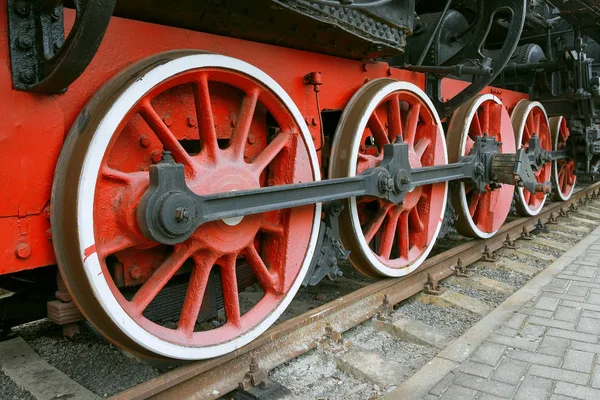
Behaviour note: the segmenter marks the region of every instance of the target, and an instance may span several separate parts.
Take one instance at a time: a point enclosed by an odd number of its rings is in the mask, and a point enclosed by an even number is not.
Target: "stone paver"
[[[445,360],[455,365],[435,381],[440,383],[434,387],[426,382],[427,376],[416,374],[388,395],[386,399],[406,398],[415,399],[515,399],[520,400],[549,399],[556,400],[579,399],[600,399],[600,264],[600,227],[530,281],[530,282],[443,351],[433,360]],[[414,397],[396,397],[415,392]]]

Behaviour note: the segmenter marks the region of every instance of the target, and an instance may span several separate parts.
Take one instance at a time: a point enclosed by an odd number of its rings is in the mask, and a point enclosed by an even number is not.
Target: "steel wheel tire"
[[[490,94],[476,96],[453,113],[448,129],[447,138],[450,163],[458,162],[462,156],[468,155],[473,145],[473,139],[486,133],[502,143],[500,152],[509,154],[515,152],[514,133],[509,114],[497,97]],[[452,191],[452,203],[458,216],[455,226],[458,232],[465,236],[479,238],[488,238],[494,235],[503,224],[510,211],[514,190],[514,186],[502,184],[500,188],[491,191],[488,185],[486,193],[473,193],[469,182],[457,182],[458,190]]]
[[[575,174],[575,160],[554,160],[552,168],[552,177],[555,197],[562,201],[569,200],[573,193],[577,178]],[[562,116],[556,117],[551,117],[549,121],[552,137],[553,150],[562,150],[566,145],[567,138],[571,135],[566,123],[566,119]]]
[[[529,139],[532,134],[538,135],[543,149],[550,151],[552,146],[550,130],[547,115],[541,103],[525,100],[521,100],[515,107],[511,114],[511,119],[515,133],[515,140],[517,149],[523,147],[528,148],[529,144]],[[516,188],[517,197],[516,204],[517,212],[524,216],[534,216],[540,213],[546,201],[547,194],[541,193],[532,194],[521,186]],[[551,175],[551,164],[547,163],[538,171],[534,171],[537,181],[541,183],[550,181]]]
[[[447,163],[446,146],[441,122],[432,104],[423,91],[411,83],[395,81],[391,79],[377,79],[366,84],[354,94],[342,114],[333,143],[329,176],[333,178],[353,176],[367,168],[378,164],[382,159],[381,145],[400,136],[410,145],[410,162],[413,167]],[[351,198],[344,202],[344,209],[340,218],[340,234],[343,245],[351,251],[349,260],[357,270],[368,276],[398,277],[406,275],[415,270],[426,258],[434,244],[440,230],[447,200],[447,182],[417,188],[407,195],[402,206],[368,198]],[[388,121],[389,129],[383,126],[383,119]],[[374,145],[367,145],[365,141],[373,141]],[[377,247],[377,254],[369,245]],[[362,229],[367,229],[368,240]],[[370,224],[364,227],[361,221]]]

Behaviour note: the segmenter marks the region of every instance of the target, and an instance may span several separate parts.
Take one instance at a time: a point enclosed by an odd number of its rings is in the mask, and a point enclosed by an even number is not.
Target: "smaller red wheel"
[[[541,146],[544,150],[551,151],[552,146],[550,130],[547,115],[541,103],[525,100],[521,100],[514,109],[511,115],[511,119],[515,134],[516,144],[517,148],[528,148],[530,139],[535,135],[540,138]],[[531,193],[522,187],[517,187],[517,198],[516,207],[519,214],[526,216],[533,216],[538,214],[542,209],[547,197],[544,192]],[[534,172],[537,182],[542,183],[550,181],[551,175],[551,164],[547,163],[538,170]]]
[[[487,134],[503,144],[499,147],[501,153],[515,153],[514,133],[509,114],[497,97],[490,94],[477,96],[459,108],[453,115],[449,125],[447,139],[450,163],[458,162],[461,157],[469,155],[473,147],[475,138]],[[452,191],[452,203],[458,215],[456,226],[458,232],[468,237],[487,238],[493,236],[503,224],[510,211],[514,190],[514,186],[502,184],[500,188],[492,190],[487,185],[485,193],[480,193],[474,190],[471,184],[467,182],[460,182],[457,190]]]
[[[552,174],[555,194],[560,200],[565,201],[570,198],[574,190],[576,180],[575,169],[575,161],[568,159],[562,159],[553,161]],[[566,143],[570,133],[566,123],[566,119],[562,116],[549,118],[552,140],[553,150],[561,150],[566,147]]]
[[[386,79],[377,79],[366,84],[352,97],[341,116],[333,143],[329,176],[333,178],[355,176],[369,168],[378,166],[383,158],[383,146],[400,138],[409,145],[409,161],[412,168],[447,164],[446,147],[442,124],[432,103],[423,91],[413,84]],[[370,196],[351,198],[344,202],[345,207],[340,217],[340,237],[344,247],[351,251],[349,260],[356,269],[368,276],[398,277],[412,272],[424,261],[431,250],[439,233],[447,201],[447,182],[417,187],[407,195],[402,203],[398,204]]]

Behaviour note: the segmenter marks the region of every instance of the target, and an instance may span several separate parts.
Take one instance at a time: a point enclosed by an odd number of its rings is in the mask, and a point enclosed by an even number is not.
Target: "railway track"
[[[348,294],[274,326],[250,344],[225,356],[182,366],[116,395],[112,399],[139,399],[152,398],[171,399],[194,398],[218,398],[234,390],[240,386],[256,384],[272,370],[285,363],[294,359],[325,342],[338,340],[341,334],[379,314],[385,319],[397,304],[423,291],[426,284],[433,293],[441,280],[465,272],[467,266],[481,260],[493,259],[495,251],[504,248],[512,248],[516,239],[531,239],[531,231],[544,230],[547,224],[563,224],[567,215],[600,195],[600,183],[596,183],[573,194],[569,201],[550,203],[535,217],[515,219],[507,223],[492,238],[465,242],[431,257],[413,275],[403,278],[380,280],[365,286]],[[574,220],[584,224],[588,210]],[[585,231],[576,227],[570,229],[574,233]],[[589,226],[598,223],[588,219]],[[553,256],[546,256],[547,262]],[[555,250],[561,246],[555,245]]]

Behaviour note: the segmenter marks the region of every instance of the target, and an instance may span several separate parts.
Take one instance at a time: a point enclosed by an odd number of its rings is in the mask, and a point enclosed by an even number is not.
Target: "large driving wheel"
[[[319,180],[320,176],[314,145],[300,112],[282,88],[262,71],[240,60],[219,55],[187,51],[163,53],[137,63],[114,78],[99,91],[81,113],[68,136],[57,166],[52,197],[52,224],[54,247],[61,273],[75,301],[88,320],[111,341],[137,354],[183,359],[202,359],[221,355],[247,344],[274,323],[292,299],[305,275],[314,251],[321,215],[320,204],[211,222],[200,226],[186,242],[170,246],[153,242],[144,237],[135,218],[137,205],[148,186],[150,164],[160,161],[162,150],[170,150],[176,162],[184,164],[186,183],[197,195]],[[252,276],[252,293],[260,295],[254,304],[241,304],[241,270]],[[160,321],[151,310],[154,303],[165,302],[171,309],[175,307],[175,319]],[[201,310],[220,307],[223,316],[208,327],[197,318]],[[179,304],[172,285],[176,282],[182,289]]]
[[[540,139],[541,146],[544,150],[551,151],[552,146],[551,137],[548,119],[545,111],[541,103],[525,100],[521,100],[512,111],[511,118],[515,134],[515,139],[517,148],[529,148],[529,141],[532,136],[537,135]],[[533,216],[538,214],[542,209],[548,195],[542,192],[532,193],[522,187],[517,187],[517,196],[516,207],[519,214],[526,216]],[[550,181],[552,163],[545,163],[539,170],[534,172],[537,182],[542,183]]]
[[[570,198],[574,190],[576,181],[575,168],[575,161],[568,159],[562,159],[553,161],[552,175],[553,179],[554,193],[560,200],[565,201]],[[552,137],[553,150],[563,150],[566,146],[567,139],[571,135],[567,126],[566,119],[562,116],[556,117],[551,117],[549,121]]]
[[[370,82],[357,91],[344,110],[339,123],[333,145],[329,173],[331,178],[354,176],[380,163],[383,157],[383,145],[395,141],[400,136],[409,146],[409,160],[412,167],[447,164],[446,146],[441,122],[432,104],[423,91],[413,84],[386,79],[379,79]],[[366,196],[348,199],[340,219],[340,235],[345,248],[351,251],[349,261],[360,271],[367,275],[395,277],[405,275],[413,271],[425,260],[437,238],[444,214],[447,194],[447,182],[416,188],[406,196],[402,204],[396,204],[377,198]]]
[[[469,155],[472,149],[476,138],[486,135],[494,138],[501,143],[500,152],[510,154],[515,152],[514,133],[509,114],[497,97],[490,94],[477,96],[456,110],[451,119],[448,130],[447,138],[450,163],[458,162],[461,157]],[[503,184],[498,188],[491,190],[488,184],[485,193],[480,193],[472,188],[471,182],[457,182],[458,190],[452,191],[452,202],[458,217],[456,224],[457,231],[465,236],[481,238],[487,238],[493,236],[503,224],[510,211],[515,186]]]

